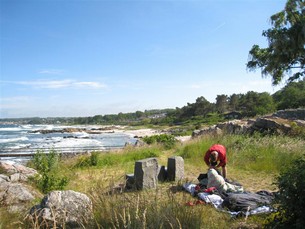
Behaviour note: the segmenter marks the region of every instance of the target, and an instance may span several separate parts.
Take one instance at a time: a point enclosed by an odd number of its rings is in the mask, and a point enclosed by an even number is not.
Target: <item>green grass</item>
[[[157,147],[139,148],[129,147],[123,152],[125,153],[110,153],[112,152],[104,153],[95,152],[90,156],[83,156],[79,157],[78,161],[76,162],[75,167],[81,167],[79,168],[94,166],[98,168],[113,166],[123,165],[129,162],[132,162],[146,158],[157,157],[161,154],[160,149]]]
[[[227,146],[228,162],[228,178],[239,181],[247,191],[272,190],[276,189],[273,184],[276,175],[278,175],[282,168],[289,166],[293,160],[304,153],[305,143],[304,139],[281,136],[267,136],[225,135],[223,136],[209,136],[195,139],[183,144],[178,144],[168,151],[157,145],[146,147],[128,147],[123,151],[96,154],[94,159],[89,156],[67,159],[61,162],[64,169],[62,171],[69,176],[70,182],[66,188],[85,193],[92,199],[94,206],[94,228],[262,228],[267,215],[254,216],[232,220],[228,214],[218,211],[214,207],[205,205],[185,206],[185,202],[197,200],[188,193],[182,191],[181,184],[186,181],[197,182],[197,176],[208,169],[203,160],[204,153],[212,144],[219,143]],[[185,180],[180,183],[174,182],[160,183],[157,189],[138,192],[129,192],[117,193],[118,185],[124,185],[126,173],[133,173],[134,161],[150,157],[157,157],[159,164],[166,165],[167,158],[175,155],[183,156],[185,163]],[[24,224],[23,216],[14,216],[10,222],[15,222],[14,227],[10,227],[8,222],[0,220],[0,228],[32,228]],[[8,216],[1,210],[0,218]]]

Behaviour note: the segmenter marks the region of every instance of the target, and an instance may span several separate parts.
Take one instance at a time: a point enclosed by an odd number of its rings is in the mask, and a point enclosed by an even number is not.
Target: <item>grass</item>
[[[199,174],[208,170],[203,161],[204,152],[213,144],[218,143],[225,145],[228,151],[228,177],[241,183],[247,191],[272,190],[278,189],[273,184],[275,177],[283,167],[287,167],[294,158],[303,154],[305,146],[305,140],[281,136],[265,136],[257,135],[252,137],[241,135],[226,135],[224,136],[209,136],[195,139],[182,144],[176,144],[171,150],[166,150],[160,145],[136,148],[128,146],[125,150],[103,154],[96,154],[95,163],[91,164],[90,156],[83,156],[61,161],[62,172],[71,180],[66,188],[85,193],[92,199],[94,207],[94,221],[92,228],[262,228],[266,215],[253,216],[246,218],[232,219],[227,213],[221,212],[208,205],[198,205],[191,207],[184,205],[189,201],[196,200],[190,194],[183,191],[181,187],[182,183],[188,181],[196,183]],[[151,157],[157,157],[160,165],[166,165],[168,156],[181,155],[185,161],[185,178],[181,183],[175,182],[159,183],[157,189],[131,192],[120,192],[120,188],[125,182],[125,174],[133,173],[134,164],[136,160]],[[10,215],[1,208],[0,215],[0,228],[36,228],[24,222],[23,216]],[[11,221],[4,220],[11,216]]]

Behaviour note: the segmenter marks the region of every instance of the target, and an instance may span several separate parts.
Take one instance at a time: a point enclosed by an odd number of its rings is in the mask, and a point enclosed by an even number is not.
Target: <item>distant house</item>
[[[166,113],[162,113],[158,114],[155,114],[148,116],[148,118],[153,119],[162,118],[166,117]]]
[[[239,112],[234,111],[232,112],[231,112],[224,114],[224,118],[227,119],[241,119],[242,118],[242,114]]]

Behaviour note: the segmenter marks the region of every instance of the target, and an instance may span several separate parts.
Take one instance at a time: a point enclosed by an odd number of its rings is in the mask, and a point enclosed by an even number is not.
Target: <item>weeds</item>
[[[39,173],[39,174],[34,177],[33,180],[38,189],[45,194],[53,190],[62,190],[67,185],[69,180],[68,177],[64,176],[60,173],[59,166],[59,156],[56,152],[55,150],[51,150],[49,153],[45,153],[41,151],[38,151],[35,155],[32,162],[33,166]]]

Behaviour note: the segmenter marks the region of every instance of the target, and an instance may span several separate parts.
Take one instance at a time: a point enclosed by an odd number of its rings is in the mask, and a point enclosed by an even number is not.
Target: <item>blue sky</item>
[[[284,86],[272,87],[270,78],[262,78],[259,70],[252,72],[247,71],[246,66],[249,51],[255,43],[267,47],[266,38],[262,37],[262,31],[270,28],[270,16],[283,9],[286,1],[278,0],[164,0],[115,0],[111,1],[95,0],[0,0],[0,103],[0,118],[31,117],[71,117],[113,114],[157,109],[181,107],[188,103],[194,103],[201,95],[211,102],[215,102],[216,96],[222,94],[245,93],[250,91],[274,93]]]

